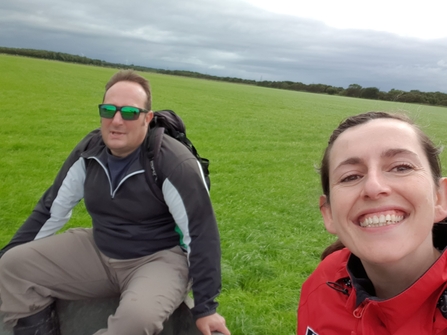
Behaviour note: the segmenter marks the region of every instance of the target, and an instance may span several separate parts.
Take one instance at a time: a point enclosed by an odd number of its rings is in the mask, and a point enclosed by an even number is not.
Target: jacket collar
[[[438,302],[441,296],[447,287],[447,252],[444,251],[434,264],[412,285],[403,292],[392,298],[384,300],[377,298],[372,284],[366,274],[360,261],[355,255],[351,254],[348,261],[346,268],[349,274],[355,294],[350,295],[347,307],[375,309],[374,315],[379,315],[386,328],[392,333],[398,330],[407,321],[409,317],[416,315],[421,311],[428,311],[428,315],[435,316]],[[439,321],[447,324],[447,320],[440,315]],[[424,321],[433,322],[431,318],[429,320],[425,318]]]
[[[83,152],[82,152],[81,156],[86,159],[93,159],[99,162],[104,169],[107,169],[108,163],[107,164],[108,159],[108,155],[107,151],[108,149],[102,139],[98,143],[90,148]],[[140,148],[145,144],[142,144],[138,150],[138,154],[141,158],[132,162],[128,169],[127,174],[129,174],[137,172],[141,172],[144,168],[142,163],[142,159],[144,159],[144,153],[145,151]]]

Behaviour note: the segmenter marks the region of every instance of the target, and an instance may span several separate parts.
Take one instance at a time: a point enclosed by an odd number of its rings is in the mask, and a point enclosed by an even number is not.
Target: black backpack
[[[200,157],[196,149],[190,140],[186,137],[186,128],[182,119],[172,110],[162,110],[154,112],[154,116],[149,125],[149,135],[146,140],[145,146],[147,149],[149,161],[149,166],[154,180],[160,189],[162,187],[156,171],[154,162],[160,150],[163,134],[167,134],[180,142],[187,147],[190,152],[196,157],[200,164],[204,175],[208,190],[210,190],[209,163],[208,159]]]

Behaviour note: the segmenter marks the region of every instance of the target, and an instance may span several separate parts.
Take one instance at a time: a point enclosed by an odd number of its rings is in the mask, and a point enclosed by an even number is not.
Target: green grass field
[[[188,135],[202,156],[211,159],[211,195],[220,227],[222,246],[223,289],[220,298],[219,312],[224,316],[233,335],[251,334],[266,335],[293,335],[296,331],[296,311],[301,285],[318,263],[321,251],[334,239],[324,229],[317,204],[320,193],[319,177],[315,170],[331,132],[345,116],[371,110],[395,111],[405,110],[439,143],[447,143],[447,108],[443,108],[295,92],[156,74],[144,73],[152,85],[154,110],[166,108],[172,109],[182,116],[187,126]],[[50,185],[63,161],[78,141],[90,130],[99,126],[96,104],[101,102],[105,83],[116,70],[42,60],[0,55],[0,160],[0,246],[6,244],[31,211],[39,198]],[[82,202],[76,209],[67,227],[91,225]],[[443,166],[447,163],[443,154]]]

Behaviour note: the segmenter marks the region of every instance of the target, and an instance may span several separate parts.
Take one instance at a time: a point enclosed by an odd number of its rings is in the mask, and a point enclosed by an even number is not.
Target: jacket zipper
[[[96,160],[103,169],[107,177],[109,183],[110,191],[111,198],[114,199],[116,193],[119,188],[123,183],[126,180],[132,176],[137,174],[144,173],[144,170],[139,170],[127,175],[120,181],[115,190],[113,190],[113,186],[112,185],[110,176],[108,170],[102,163],[99,159],[93,156],[89,157],[86,158],[88,159],[92,159]]]

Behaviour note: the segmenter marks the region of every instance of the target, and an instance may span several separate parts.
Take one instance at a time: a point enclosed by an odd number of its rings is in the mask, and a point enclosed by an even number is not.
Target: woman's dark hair
[[[353,127],[364,124],[372,120],[379,119],[392,119],[404,122],[412,126],[416,132],[428,160],[435,185],[439,186],[439,179],[440,181],[442,171],[439,156],[441,149],[435,145],[427,135],[407,116],[403,114],[392,114],[384,112],[375,112],[373,111],[349,117],[340,123],[338,127],[333,132],[329,139],[328,144],[325,150],[319,170],[321,179],[322,190],[328,204],[330,203],[329,159],[330,153],[334,143],[339,136],[346,130]],[[333,244],[326,248],[322,254],[321,259],[323,259],[334,251],[344,248],[344,246],[341,241],[337,239]]]

